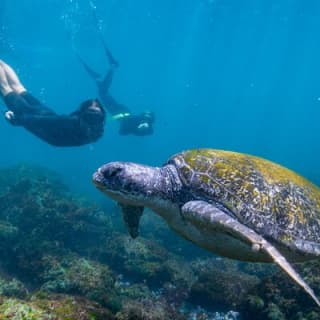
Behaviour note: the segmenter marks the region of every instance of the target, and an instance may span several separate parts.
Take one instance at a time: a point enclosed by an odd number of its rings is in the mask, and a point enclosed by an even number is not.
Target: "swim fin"
[[[95,24],[99,38],[102,44],[109,62],[110,66],[117,67],[115,68],[119,67],[119,63],[118,62],[114,57],[108,47],[101,33],[101,31],[99,27],[99,22],[98,18],[96,14],[96,6],[92,3],[94,2],[90,1],[90,6],[92,10],[92,13]]]
[[[93,79],[97,81],[97,80],[101,79],[101,75],[93,70],[93,69],[89,67],[89,66],[81,57],[78,53],[78,52],[74,50],[75,54],[82,65],[86,71]]]

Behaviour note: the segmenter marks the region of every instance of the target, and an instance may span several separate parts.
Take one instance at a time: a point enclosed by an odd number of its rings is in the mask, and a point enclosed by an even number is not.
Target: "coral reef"
[[[131,284],[128,282],[123,282],[123,281],[119,279],[116,284],[119,293],[123,298],[131,300],[140,300],[147,299],[151,298],[153,294],[149,288],[144,284]]]
[[[170,319],[183,320],[188,319],[183,315],[176,311],[176,309],[172,307],[164,301],[159,299],[153,300],[144,300],[138,301],[130,300],[125,303],[122,310],[116,314],[116,320],[165,320]]]
[[[320,320],[319,312],[307,295],[285,275],[270,265],[241,263],[212,256],[181,239],[177,239],[156,216],[147,212],[142,220],[142,236],[134,240],[128,237],[116,208],[106,208],[72,194],[57,175],[43,168],[21,165],[0,171],[0,319],[29,320],[53,319],[70,320],[133,320],[192,319],[197,320],[238,319],[238,314],[229,310],[240,311],[243,319]],[[300,271],[319,296],[320,292],[319,262],[299,266]],[[211,313],[205,309],[212,309]]]
[[[40,289],[44,291],[74,294],[86,297],[91,300],[98,302],[103,306],[105,306],[115,311],[119,310],[121,303],[115,289],[115,278],[108,266],[73,255],[58,259],[56,257],[46,256],[45,259],[47,268],[41,276],[43,283]]]
[[[5,171],[1,176],[5,176],[10,172],[13,176],[11,180],[7,175],[7,188],[0,187],[3,191],[0,195],[0,238],[7,239],[0,244],[0,255],[7,257],[3,265],[22,278],[31,279],[34,275],[43,272],[43,256],[49,254],[59,256],[74,251],[88,254],[89,246],[96,246],[104,236],[109,222],[107,215],[101,213],[96,206],[84,206],[71,196],[57,179],[51,180],[46,176],[41,176],[39,172],[22,166],[12,170]],[[21,181],[15,178],[23,174]]]
[[[0,320],[68,320],[72,319],[79,320],[113,320],[114,318],[112,314],[108,310],[103,308],[99,305],[83,298],[60,295],[52,295],[45,298],[40,298],[36,296],[31,297],[28,301],[24,301],[11,298],[6,298],[0,297]]]
[[[28,290],[22,282],[17,279],[8,277],[7,275],[3,274],[2,273],[2,277],[0,279],[0,296],[11,297],[23,298],[27,297],[28,293],[29,293]]]
[[[201,268],[198,273],[198,280],[193,284],[190,292],[189,301],[196,304],[212,309],[220,311],[225,311],[236,308],[237,309],[245,300],[249,291],[259,283],[259,279],[255,276],[241,272],[237,267],[237,263],[226,259],[212,259],[207,261],[204,269],[202,264],[194,265],[194,269],[196,267]]]
[[[190,283],[192,280],[193,274],[190,267],[180,259],[169,252],[161,246],[152,241],[140,238],[134,240],[125,235],[117,233],[112,235],[112,238],[106,240],[105,246],[103,246],[99,254],[99,260],[102,262],[107,263],[121,273],[125,273],[132,281],[143,281],[152,286],[157,286],[162,285],[167,282],[173,282]]]
[[[304,291],[294,283],[292,281],[288,276],[281,271],[280,271],[275,274],[262,280],[250,294],[246,302],[242,307],[243,316],[247,319],[252,319],[253,315],[262,320],[320,320],[320,314],[319,309]],[[306,279],[317,295],[319,296],[320,292],[320,263],[317,261],[298,265],[296,267],[305,280]]]

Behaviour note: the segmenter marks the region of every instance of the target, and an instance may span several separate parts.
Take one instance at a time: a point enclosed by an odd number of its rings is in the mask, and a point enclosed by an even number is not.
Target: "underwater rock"
[[[103,308],[97,304],[83,298],[60,295],[52,295],[45,297],[40,297],[34,296],[27,300],[22,300],[0,297],[0,319],[3,320],[78,320],[113,320],[114,318],[109,310]]]
[[[18,232],[18,228],[14,226],[10,223],[6,221],[0,221],[0,236],[1,246],[2,246],[6,245],[6,241],[7,241],[16,237]]]
[[[120,276],[119,278],[116,282],[115,286],[121,297],[121,298],[135,300],[148,299],[152,297],[152,293],[148,287],[144,284],[140,283],[136,284],[131,284],[130,282],[124,281],[123,281]]]
[[[10,278],[7,276],[0,278],[0,296],[11,297],[24,298],[28,295],[28,291],[24,284],[20,281],[19,280],[14,278]]]
[[[141,237],[134,241],[124,234],[113,232],[120,227],[115,225],[111,212],[102,210],[95,205],[77,197],[68,191],[59,178],[54,174],[45,170],[26,166],[20,166],[13,169],[3,170],[0,176],[0,244],[1,270],[5,275],[0,280],[0,295],[4,296],[24,298],[28,296],[28,290],[35,291],[39,290],[37,296],[45,296],[41,301],[49,301],[54,293],[77,295],[77,297],[60,298],[92,304],[97,301],[102,311],[117,313],[118,319],[178,319],[184,316],[176,313],[186,300],[213,309],[227,311],[231,309],[240,311],[244,319],[251,319],[320,320],[319,312],[310,299],[284,275],[280,273],[272,276],[273,271],[278,269],[270,265],[266,267],[262,264],[248,264],[220,258],[210,258],[199,249],[195,255],[201,258],[190,262],[190,257],[194,257],[193,246],[181,239],[175,242],[175,237],[162,225],[157,228],[157,219],[152,219],[142,222],[142,233],[153,240],[148,240]],[[315,290],[316,294],[320,294],[320,286],[319,263],[311,263],[299,267],[304,277]],[[48,314],[46,309],[32,301],[32,309],[39,319]],[[30,302],[16,300],[24,306]],[[258,278],[268,277],[259,284]],[[64,304],[57,298],[57,305]],[[211,318],[203,311],[203,317]],[[154,300],[160,301],[158,307]],[[159,241],[157,234],[164,240]],[[109,316],[101,319],[113,319]],[[61,319],[52,317],[43,319]],[[3,297],[2,301],[10,301]]]
[[[46,263],[47,267],[45,271],[41,276],[43,283],[40,290],[45,291],[59,293],[68,293],[83,296],[91,300],[95,301],[108,308],[115,311],[119,310],[121,303],[115,288],[115,278],[111,270],[105,265],[76,256],[70,255],[62,259],[60,258],[49,256],[46,257]]]
[[[50,181],[50,184],[53,185],[56,190],[60,190],[62,192],[68,191],[66,186],[61,181],[61,177],[53,171],[41,166],[32,164],[32,165],[26,163],[24,164],[20,164],[6,168],[0,169],[1,173],[0,178],[0,193],[6,192],[10,187],[16,184],[23,186],[19,182],[22,180],[36,180],[43,181],[47,180]]]
[[[171,319],[180,320],[186,320],[187,318],[178,312],[176,310],[166,303],[157,299],[158,300],[147,300],[137,301],[129,300],[125,303],[122,310],[116,314],[115,319],[118,320],[167,320]]]
[[[240,262],[237,262],[238,268],[241,271],[248,274],[257,276],[260,279],[266,278],[271,276],[279,271],[279,268],[274,264],[256,263]]]
[[[270,277],[263,279],[260,284],[255,287],[250,294],[246,302],[242,307],[242,313],[245,319],[252,319],[252,317],[256,317],[262,320],[320,320],[320,314],[319,309],[301,288],[291,282],[283,272],[278,272]],[[297,264],[296,267],[304,278],[305,278],[318,296],[320,293],[320,262],[316,261],[302,264]]]
[[[8,320],[34,320],[32,319],[43,320],[48,319],[49,315],[42,309],[32,305],[25,302],[14,299],[10,299],[2,300],[1,298],[0,311],[0,315],[1,319]]]
[[[168,282],[180,281],[186,283],[190,283],[189,277],[192,275],[192,270],[184,263],[179,259],[170,253],[164,248],[152,241],[141,238],[133,240],[125,235],[115,233],[106,243],[104,248],[99,255],[99,260],[106,263],[119,272],[124,274],[133,281],[143,281],[152,286],[161,286],[163,283]]]
[[[15,241],[19,232],[18,228],[7,221],[2,221],[0,217],[0,256],[7,257],[9,257],[12,252],[12,248],[15,243]]]
[[[205,264],[197,263],[198,268],[198,280],[192,285],[188,301],[194,304],[214,310],[223,311],[227,311],[231,309],[237,309],[246,299],[248,292],[261,281],[255,276],[249,275],[238,270],[237,263],[227,259],[212,259],[208,260],[204,260]]]
[[[188,320],[236,320],[240,319],[239,314],[240,313],[231,310],[225,313],[221,312],[209,312],[202,308],[198,306],[196,309],[191,311],[188,315]]]
[[[43,259],[44,255],[64,256],[71,251],[88,256],[105,239],[111,224],[109,216],[93,205],[74,197],[54,174],[42,168],[33,167],[24,165],[1,170],[0,189],[0,241],[0,256],[4,257],[3,262],[3,267],[10,271],[21,280],[35,283],[31,285],[37,285],[37,275],[44,271]]]
[[[155,285],[166,281],[170,278],[170,274],[163,264],[168,258],[168,252],[163,248],[151,242],[141,238],[139,239],[133,240],[126,236],[118,234],[120,235],[113,235],[112,240],[108,241],[106,248],[106,259],[108,263],[120,272],[126,274],[126,276],[136,281],[146,281],[147,283]]]

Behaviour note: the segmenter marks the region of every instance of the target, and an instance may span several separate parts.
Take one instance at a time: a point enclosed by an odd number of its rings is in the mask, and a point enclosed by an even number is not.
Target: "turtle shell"
[[[204,200],[219,206],[226,212],[260,234],[299,251],[320,255],[319,237],[320,233],[320,189],[309,181],[292,171],[270,161],[250,155],[227,151],[207,149],[198,149],[182,152],[172,157],[168,162],[176,167],[181,180],[190,199],[197,200]]]

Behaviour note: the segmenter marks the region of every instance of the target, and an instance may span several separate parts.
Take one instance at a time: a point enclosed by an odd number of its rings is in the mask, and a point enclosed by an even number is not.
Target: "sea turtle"
[[[320,189],[294,172],[270,161],[250,155],[227,151],[208,149],[196,149],[182,152],[173,156],[161,167],[153,167],[127,162],[111,162],[100,167],[93,175],[93,181],[100,190],[118,202],[122,208],[124,220],[132,237],[137,237],[139,222],[144,207],[148,207],[161,216],[173,230],[183,237],[214,253],[234,259],[257,262],[274,262],[279,266],[307,292],[320,307],[320,303],[313,291],[292,267],[289,262],[300,262],[320,258]]]

